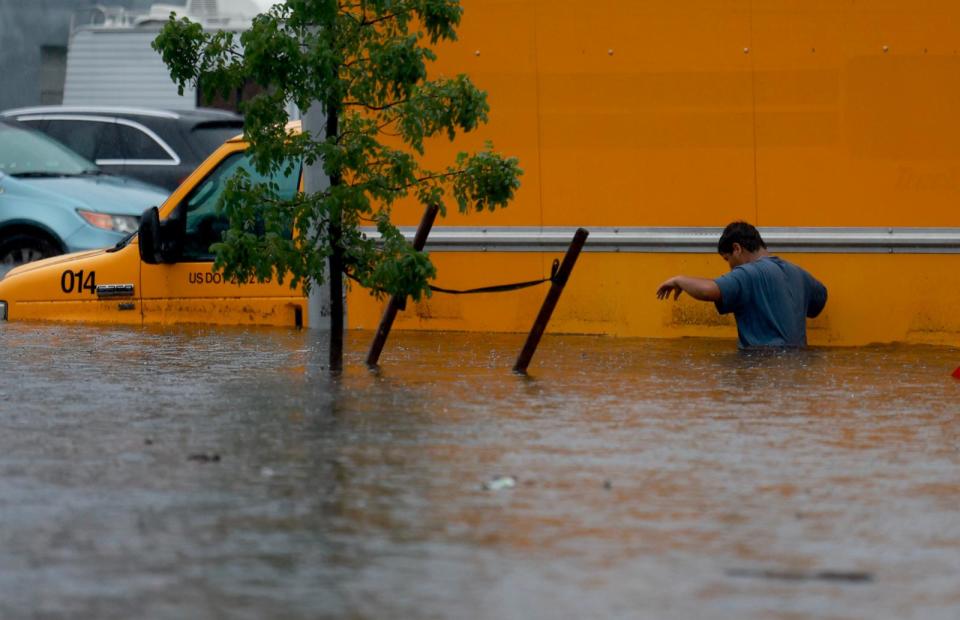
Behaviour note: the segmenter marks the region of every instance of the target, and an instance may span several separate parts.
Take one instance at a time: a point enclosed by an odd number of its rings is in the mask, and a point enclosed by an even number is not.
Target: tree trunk
[[[343,299],[343,266],[342,233],[341,212],[338,205],[330,211],[328,230],[331,252],[329,260],[330,326],[330,339],[329,362],[330,371],[334,373],[342,372],[343,364],[344,314]],[[330,138],[338,135],[338,109],[333,106],[328,106],[326,110],[326,139]],[[338,173],[330,174],[330,183],[332,187],[338,186],[343,181]]]

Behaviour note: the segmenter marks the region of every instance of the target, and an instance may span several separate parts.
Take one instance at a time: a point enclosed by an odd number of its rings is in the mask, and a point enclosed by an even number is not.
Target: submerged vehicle
[[[744,219],[758,226],[772,251],[814,273],[831,291],[826,310],[807,327],[810,344],[859,344],[897,341],[960,345],[960,211],[960,126],[952,102],[960,97],[955,48],[960,26],[960,6],[943,0],[919,4],[898,0],[884,3],[702,2],[695,4],[618,0],[597,4],[527,0],[497,4],[467,0],[457,42],[441,46],[433,70],[450,75],[465,71],[489,95],[491,123],[451,145],[444,138],[426,145],[431,157],[443,158],[492,140],[501,152],[518,157],[525,176],[513,204],[502,212],[462,215],[453,210],[431,233],[427,243],[441,286],[459,289],[545,277],[579,226],[591,233],[550,324],[550,331],[638,337],[737,337],[733,320],[683,296],[675,303],[660,303],[654,294],[659,283],[676,272],[715,277],[727,269],[715,248],[721,229],[730,221]],[[208,259],[161,265],[140,260],[137,237],[118,249],[41,262],[12,271],[0,284],[10,319],[161,321],[286,324],[306,323],[305,298],[284,286],[219,283]],[[542,288],[501,294],[429,297],[399,314],[394,329],[418,329],[526,332],[543,298]],[[244,151],[242,142],[231,141],[202,165],[158,210],[160,222],[169,217],[228,155]],[[349,327],[375,329],[383,306],[357,287],[348,293]],[[395,207],[396,218],[411,234],[421,209],[412,203]],[[96,286],[79,292],[71,285],[94,270]]]
[[[210,244],[219,239],[216,206],[228,179],[238,167],[245,167],[255,181],[260,177],[248,163],[244,143],[235,138],[222,146],[176,190],[160,208],[150,208],[137,230],[110,247],[60,256],[27,264],[9,271],[0,282],[0,317],[9,320],[44,320],[139,324],[144,323],[194,323],[302,325],[306,300],[300,291],[272,282],[236,285],[212,270],[214,256],[209,251]],[[175,261],[165,257],[157,246],[149,243],[161,231],[160,221],[175,222],[176,226],[165,226],[162,234],[176,237],[178,251]],[[299,172],[286,177],[278,177],[282,196],[295,194],[299,180]]]

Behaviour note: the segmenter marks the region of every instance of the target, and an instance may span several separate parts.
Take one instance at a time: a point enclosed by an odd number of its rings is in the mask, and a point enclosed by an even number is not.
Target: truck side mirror
[[[178,207],[171,212],[166,219],[160,222],[160,244],[159,251],[162,262],[167,263],[176,263],[181,259],[184,245],[184,241],[186,234],[186,221],[182,214],[182,208]]]
[[[177,212],[172,213],[164,222],[160,220],[158,207],[154,206],[144,211],[141,217],[139,231],[139,249],[142,262],[150,264],[175,263],[181,257],[185,232],[184,221]]]
[[[154,206],[145,210],[141,216],[138,234],[139,240],[139,251],[141,259],[144,263],[153,264],[158,264],[162,262],[161,250],[159,208]]]

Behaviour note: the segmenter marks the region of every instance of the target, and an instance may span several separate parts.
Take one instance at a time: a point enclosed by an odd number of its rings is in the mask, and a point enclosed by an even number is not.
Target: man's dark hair
[[[723,254],[729,254],[733,252],[733,244],[737,243],[745,250],[749,252],[756,252],[758,249],[767,247],[760,234],[754,226],[744,221],[736,221],[727,225],[722,234],[718,242],[718,253]]]

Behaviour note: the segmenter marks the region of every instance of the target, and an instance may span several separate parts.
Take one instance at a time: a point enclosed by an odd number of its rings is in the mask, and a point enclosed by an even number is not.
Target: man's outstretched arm
[[[681,292],[685,292],[696,299],[703,301],[710,301],[715,302],[721,300],[721,291],[714,280],[705,278],[677,275],[664,282],[658,287],[657,294],[658,299],[668,299],[672,293],[675,300],[678,298]]]

